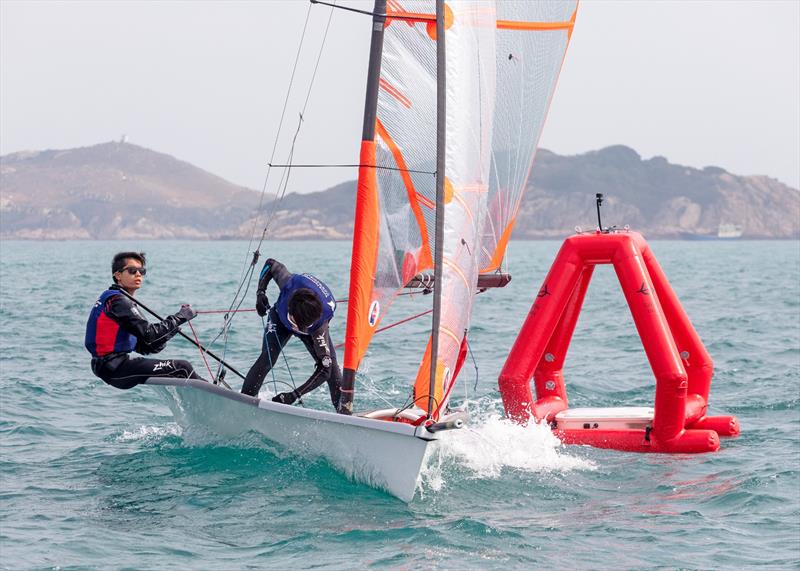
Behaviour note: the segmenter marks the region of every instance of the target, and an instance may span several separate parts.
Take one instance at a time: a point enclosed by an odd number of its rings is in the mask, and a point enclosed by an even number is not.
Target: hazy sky
[[[21,150],[86,146],[127,136],[130,142],[181,158],[233,182],[260,190],[309,4],[305,0],[252,2],[23,2],[0,0],[0,155]],[[738,174],[767,174],[798,189],[800,182],[800,1],[583,1],[541,145],[560,154],[576,154],[614,144],[630,145],[646,158],[661,154],[673,162],[699,167],[716,165]],[[295,163],[357,163],[370,28],[369,18],[336,10],[297,144]],[[288,139],[294,132],[331,9],[319,5],[312,7],[304,48],[276,162],[285,160]],[[289,191],[314,191],[356,176],[355,169],[296,170]],[[371,3],[340,0],[340,4],[369,8]]]

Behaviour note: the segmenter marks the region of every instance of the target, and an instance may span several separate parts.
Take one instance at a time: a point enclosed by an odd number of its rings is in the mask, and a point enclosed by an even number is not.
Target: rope
[[[253,308],[251,309],[237,309],[233,310],[227,309],[229,310],[196,310],[196,313],[201,314],[211,314],[230,313],[253,312],[257,309]]]
[[[275,393],[278,394],[277,385],[277,381],[275,376],[274,367],[269,349],[268,342],[267,343],[267,354],[270,366],[270,370],[273,382],[273,388]],[[261,315],[262,327],[264,330],[264,336],[268,338],[269,332],[264,322],[264,317]]]
[[[293,164],[289,165],[285,164],[277,164],[269,163],[269,167],[274,167],[278,168],[282,167],[301,168],[359,168],[363,167],[372,168],[380,170],[385,170],[421,174],[435,175],[436,173],[432,171],[428,171],[411,169],[405,169],[378,165],[362,164]]]
[[[189,326],[192,333],[196,342],[202,358],[209,373],[210,377],[213,383],[215,381],[215,377],[212,372],[207,360],[204,352],[200,343],[196,332],[191,322],[192,321],[188,321]]]
[[[273,201],[273,208],[268,218],[257,247],[255,251],[259,251],[268,231],[280,203],[284,197],[288,186],[289,176],[291,172],[293,159],[296,143],[313,88],[329,31],[334,9],[332,8],[329,15],[322,41],[302,109],[300,112],[298,124],[292,142],[290,149],[288,163],[284,169],[284,176],[282,177],[283,189],[280,194],[280,197]],[[269,161],[272,164],[274,157],[274,152]],[[309,14],[310,10],[312,4],[309,4]],[[298,65],[296,60],[295,67]],[[279,182],[279,190],[281,186]]]
[[[375,331],[374,335],[410,321],[426,315],[431,313],[433,309],[430,309],[418,314],[409,317],[386,326],[379,329]],[[342,347],[346,344],[343,342],[334,347],[337,349]]]
[[[288,360],[282,350],[281,354],[283,355],[285,365],[288,373],[290,377],[290,381],[294,392],[298,394],[297,400],[301,406],[305,407],[304,403],[299,393],[297,393],[297,388],[288,361]]]
[[[270,157],[269,163],[272,163],[276,152],[282,129],[284,120],[298,65],[304,43],[312,6],[309,4],[294,63],[283,105],[278,127]],[[258,206],[257,211],[257,215],[254,219],[250,240],[248,244],[247,251],[246,263],[250,256],[250,249],[252,245],[255,234],[257,221],[263,207],[263,201],[271,174],[271,168],[268,168],[266,176],[263,184]],[[245,273],[245,266],[240,277],[242,279]],[[255,265],[257,259],[254,260],[251,266]]]
[[[431,291],[427,289],[420,289],[417,291],[406,292],[395,294],[395,297],[406,296],[423,295],[427,295]],[[337,299],[336,302],[338,304],[344,304],[349,302],[349,298],[343,298],[341,299]]]
[[[282,385],[291,386],[293,391],[297,391],[294,381],[285,353],[282,349],[281,353],[284,357],[284,361],[290,376],[291,384],[285,383],[284,381],[278,381],[275,375],[274,363],[272,362],[271,353],[267,346],[267,354],[270,366],[270,371],[272,378],[274,392],[278,394],[277,384],[280,382]],[[263,326],[265,330],[264,336],[268,336],[270,332],[267,329],[263,316],[261,318]],[[298,402],[303,406],[305,406],[300,397],[298,397]],[[280,340],[277,336],[277,332],[271,332],[275,335],[280,343]]]
[[[475,381],[473,389],[474,392],[477,392],[477,388],[479,379],[479,372],[477,362],[471,348],[471,346],[466,336],[465,337],[468,351],[470,356],[472,360],[475,371]],[[464,383],[464,384],[466,388],[466,383]]]

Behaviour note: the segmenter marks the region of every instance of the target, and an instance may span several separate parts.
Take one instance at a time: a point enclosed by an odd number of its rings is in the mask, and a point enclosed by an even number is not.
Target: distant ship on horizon
[[[741,238],[743,234],[743,227],[732,223],[719,223],[717,234],[698,234],[685,232],[680,235],[681,239],[694,240],[728,240]]]
[[[743,233],[743,228],[737,225],[729,223],[720,223],[718,229],[717,238],[722,239],[737,239],[741,237]]]

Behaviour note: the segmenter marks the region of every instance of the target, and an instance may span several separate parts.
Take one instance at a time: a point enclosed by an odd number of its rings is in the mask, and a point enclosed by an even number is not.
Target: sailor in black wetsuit
[[[264,264],[258,284],[256,310],[261,317],[268,314],[263,337],[262,352],[247,374],[241,392],[256,397],[267,374],[271,369],[291,335],[299,337],[315,361],[315,370],[305,383],[293,391],[278,394],[271,400],[284,404],[292,404],[301,396],[327,382],[333,406],[341,413],[349,414],[348,410],[340,407],[341,385],[341,372],[338,365],[335,350],[329,332],[328,325],[334,314],[336,303],[329,288],[317,278],[309,274],[291,274],[281,262],[269,258]],[[275,306],[270,307],[266,294],[266,287],[273,279],[281,290]]]
[[[179,326],[195,317],[197,313],[186,304],[176,313],[157,323],[150,323],[142,317],[134,302],[120,292],[123,290],[132,296],[141,287],[142,279],[146,273],[144,253],[122,252],[115,255],[112,264],[112,277],[114,284],[101,294],[90,314],[86,329],[85,346],[92,355],[91,367],[94,374],[110,385],[120,389],[129,389],[151,377],[200,378],[187,360],[131,358],[129,354],[133,351],[143,355],[159,353],[170,339],[179,331]]]

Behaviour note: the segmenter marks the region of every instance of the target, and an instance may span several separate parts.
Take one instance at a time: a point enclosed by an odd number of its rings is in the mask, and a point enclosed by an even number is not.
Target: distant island
[[[264,221],[254,220],[260,193],[231,183],[169,155],[124,142],[111,142],[75,149],[20,152],[0,157],[0,239],[247,239],[255,224],[259,229]],[[738,176],[716,166],[699,169],[673,164],[661,156],[644,161],[633,149],[619,145],[575,156],[562,156],[540,149],[517,219],[513,239],[563,238],[577,227],[595,228],[594,193],[605,194],[604,223],[635,228],[650,238],[706,238],[726,233],[729,238],[780,239],[800,237],[800,191],[767,176]],[[285,239],[350,239],[353,229],[355,180],[317,192],[286,195],[271,227]]]

